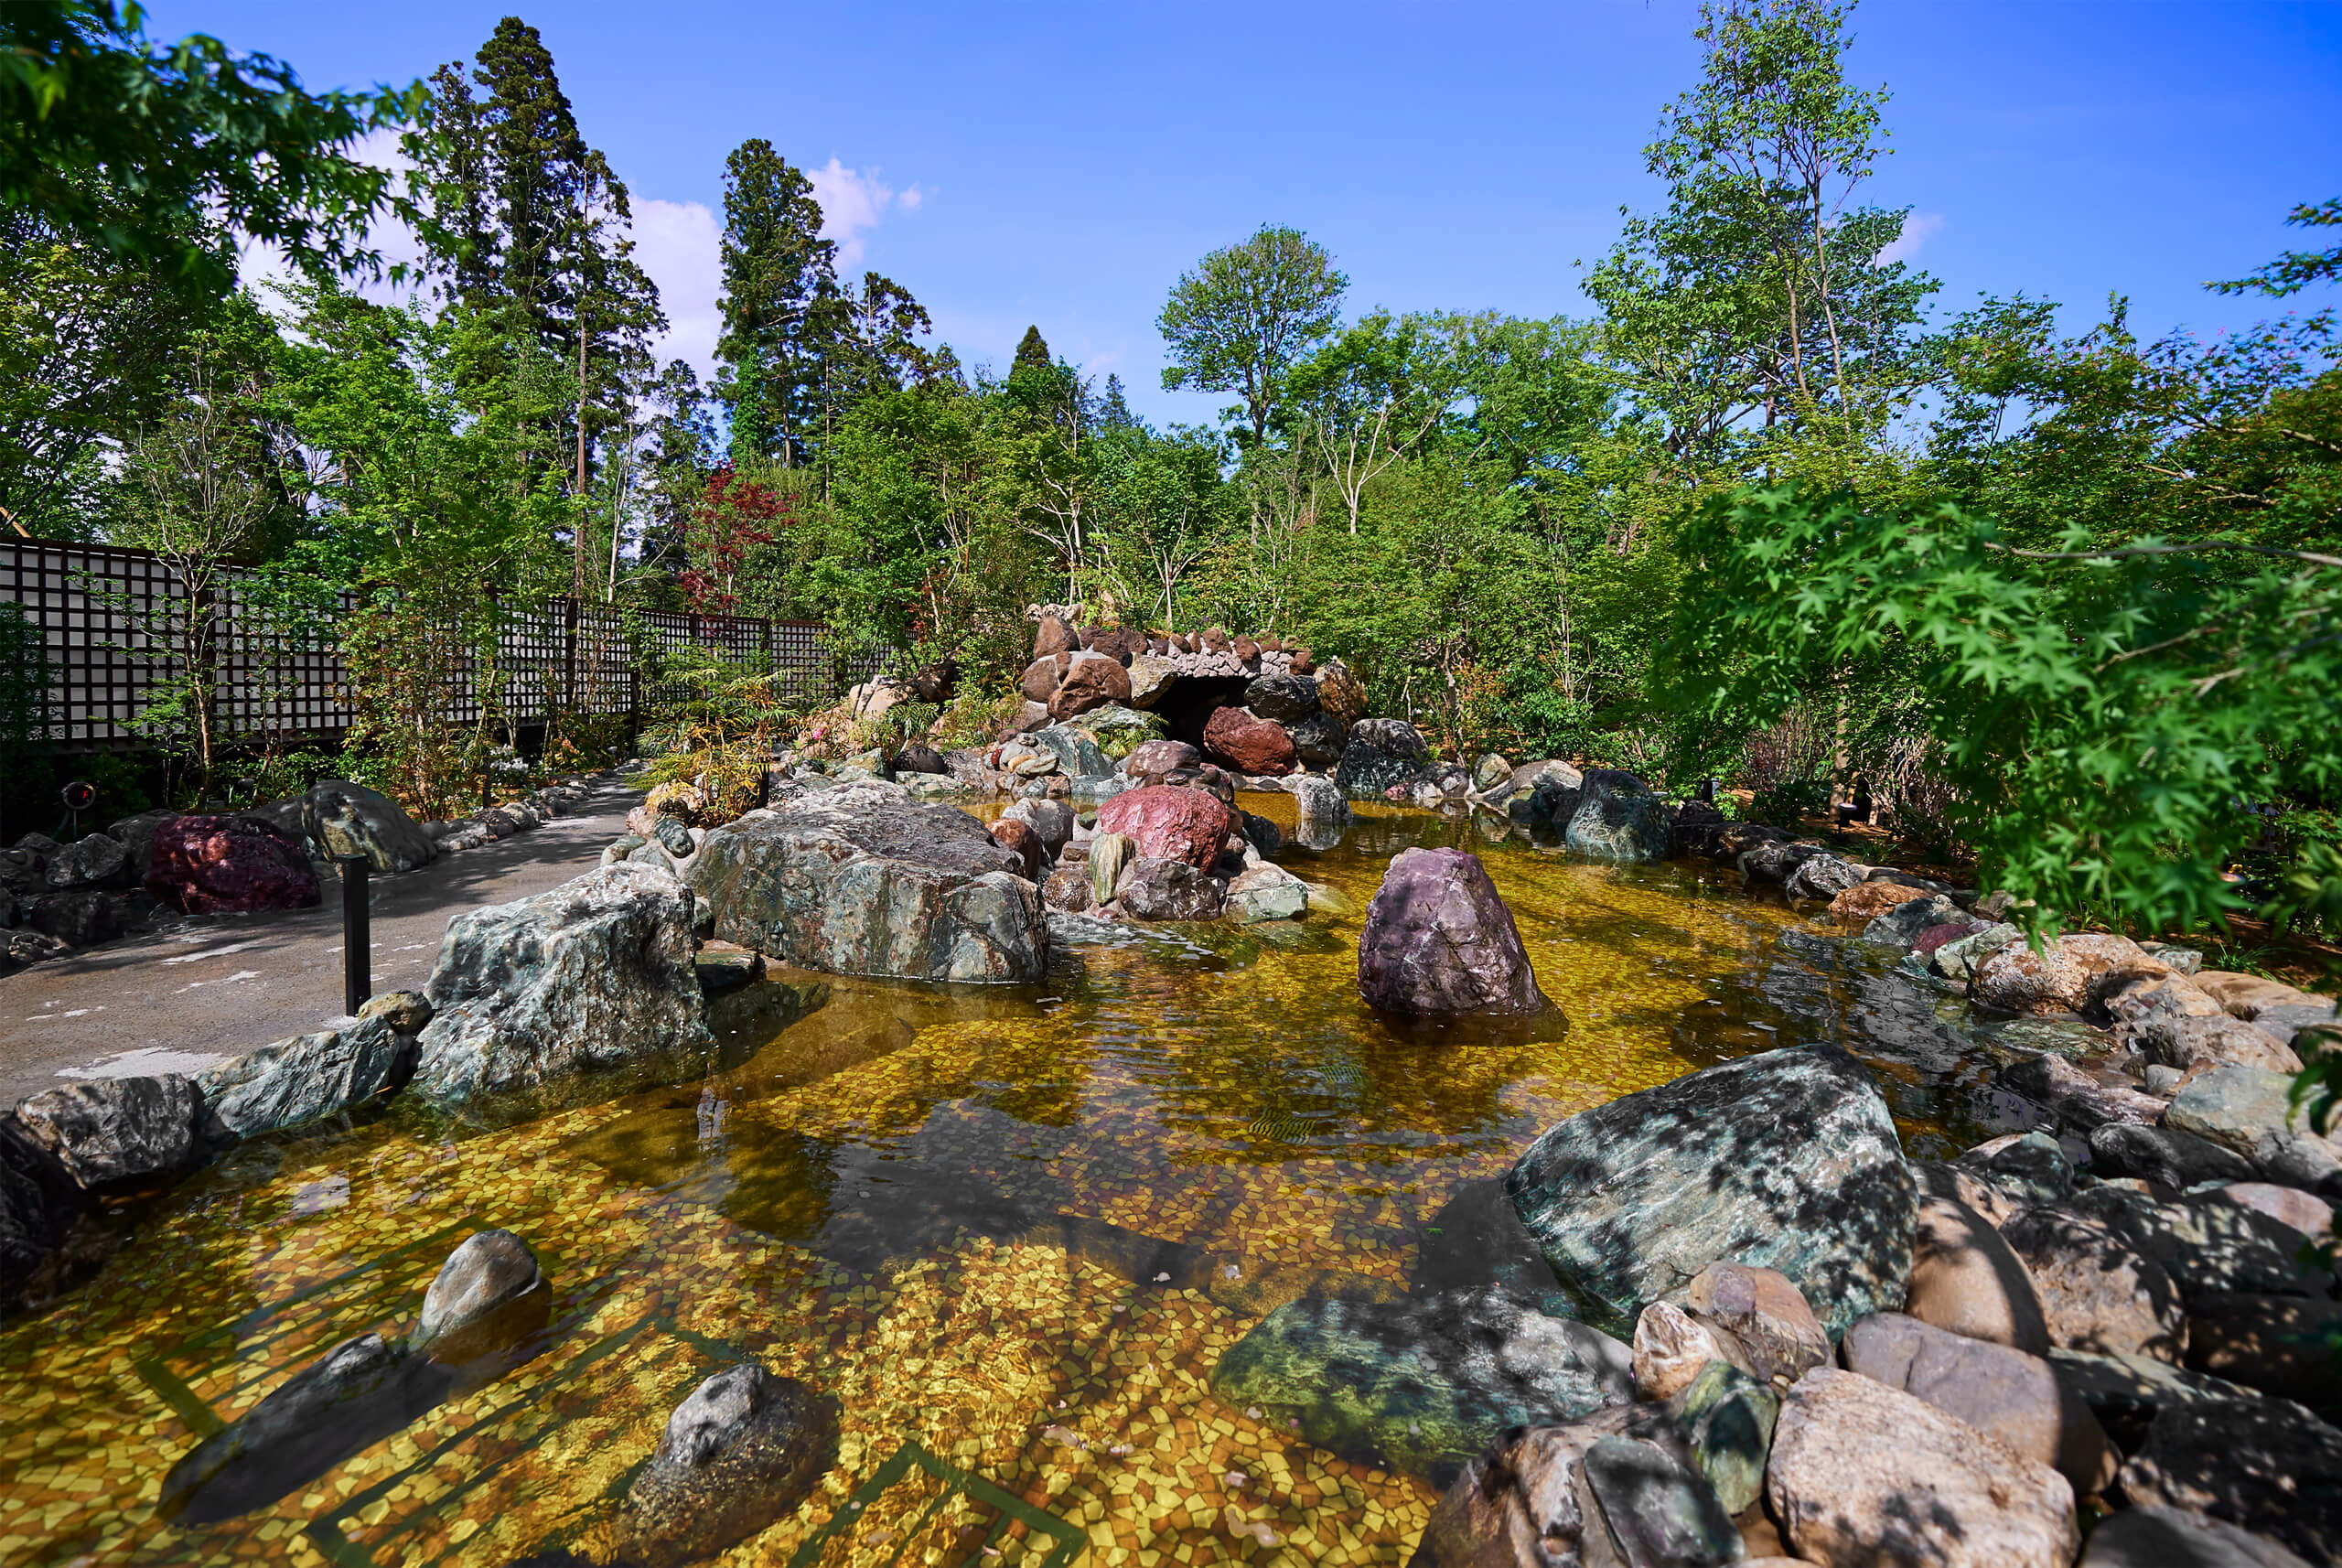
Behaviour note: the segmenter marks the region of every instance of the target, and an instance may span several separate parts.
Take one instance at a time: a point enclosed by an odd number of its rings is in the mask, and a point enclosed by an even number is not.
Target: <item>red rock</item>
[[[1241,662],[1250,663],[1258,659],[1262,649],[1251,638],[1241,635],[1232,639],[1231,650]]]
[[[1024,864],[1023,875],[1028,880],[1037,882],[1042,879],[1042,870],[1045,861],[1044,847],[1039,835],[1029,822],[1004,817],[990,824],[990,832],[994,841],[1021,857]]]
[[[1124,834],[1131,839],[1140,858],[1181,860],[1200,869],[1209,869],[1239,821],[1232,811],[1213,795],[1200,789],[1171,786],[1147,786],[1114,796],[1097,810],[1097,832]]]
[[[1071,630],[1058,617],[1046,615],[1040,618],[1034,644],[1034,658],[1037,660],[1076,650],[1079,646]]]
[[[1073,657],[1056,693],[1047,700],[1050,715],[1058,722],[1111,703],[1128,703],[1132,693],[1128,671],[1112,657],[1095,652]]]
[[[1290,736],[1278,725],[1259,718],[1245,708],[1230,706],[1215,710],[1205,726],[1203,736],[1205,751],[1226,766],[1247,775],[1282,776],[1292,772],[1297,755]]]
[[[1311,650],[1305,645],[1295,644],[1291,650],[1290,672],[1298,675],[1310,675],[1316,671]]]
[[[1221,652],[1227,651],[1230,646],[1229,635],[1223,628],[1213,626],[1200,633],[1200,651]]]
[[[302,908],[318,905],[322,895],[305,846],[284,831],[258,819],[242,816],[183,816],[163,823],[154,837],[145,885],[149,892],[184,912],[193,914]]]

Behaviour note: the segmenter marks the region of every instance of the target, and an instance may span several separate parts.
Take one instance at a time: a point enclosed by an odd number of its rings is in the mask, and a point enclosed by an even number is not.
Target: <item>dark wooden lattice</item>
[[[349,592],[288,604],[270,596],[251,575],[225,572],[199,605],[169,564],[146,552],[98,545],[0,538],[0,601],[13,601],[40,631],[50,668],[48,740],[77,749],[137,745],[139,717],[173,687],[191,608],[207,611],[216,731],[223,738],[339,736],[353,720],[339,639],[357,602]],[[458,725],[478,719],[484,696],[494,695],[505,722],[524,726],[543,724],[555,712],[639,715],[672,693],[641,688],[637,652],[673,655],[693,647],[786,675],[791,687],[813,699],[835,695],[838,660],[819,624],[656,612],[629,618],[616,607],[554,600],[500,608],[493,670],[471,663],[444,718]]]

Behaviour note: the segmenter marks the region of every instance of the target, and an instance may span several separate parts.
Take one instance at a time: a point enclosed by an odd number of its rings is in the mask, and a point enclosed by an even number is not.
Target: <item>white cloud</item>
[[[631,234],[636,243],[635,259],[658,287],[670,328],[653,346],[660,360],[681,358],[693,365],[704,382],[714,375],[715,344],[721,329],[718,304],[721,290],[720,221],[705,203],[671,201],[651,198],[634,200]]]
[[[917,184],[899,193],[881,181],[876,168],[866,174],[844,166],[834,155],[824,166],[806,171],[823,214],[822,237],[837,242],[839,267],[848,270],[859,264],[865,254],[864,231],[876,227],[890,206],[905,212],[919,210],[926,195]]]
[[[1898,237],[1880,251],[1875,258],[1876,264],[1885,265],[1915,259],[1927,241],[1943,230],[1946,220],[1942,214],[1913,211],[1906,215]]]

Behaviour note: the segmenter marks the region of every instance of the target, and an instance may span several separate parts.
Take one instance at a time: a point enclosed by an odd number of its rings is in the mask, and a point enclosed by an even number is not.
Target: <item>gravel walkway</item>
[[[318,908],[191,918],[0,978],[0,1106],[69,1079],[193,1070],[274,1040],[315,1029],[342,1011],[342,954],[339,887],[329,884]],[[454,912],[538,894],[594,867],[640,793],[606,779],[596,781],[585,811],[438,861],[414,873],[372,878],[371,925],[374,991],[421,988]]]

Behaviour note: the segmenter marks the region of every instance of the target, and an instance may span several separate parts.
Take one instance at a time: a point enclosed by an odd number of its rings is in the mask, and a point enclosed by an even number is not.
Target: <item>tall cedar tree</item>
[[[655,286],[631,257],[629,194],[601,153],[585,144],[549,53],[534,27],[508,16],[479,50],[469,76],[453,61],[433,75],[433,127],[408,140],[428,194],[430,215],[423,229],[431,262],[458,302],[504,324],[508,340],[526,339],[556,358],[578,378],[578,402],[546,440],[542,464],[561,468],[581,499],[592,482],[592,435],[625,423],[631,395],[652,371],[648,338],[665,326]],[[573,538],[577,593],[584,596],[586,532],[580,526]],[[478,382],[499,381],[510,366],[497,363],[472,368]]]
[[[793,467],[807,455],[809,394],[818,390],[811,368],[815,302],[837,295],[835,243],[820,237],[822,213],[809,180],[762,138],[745,142],[726,158],[725,223],[721,248],[724,291],[716,391],[730,409],[733,460],[743,467],[773,459]]]

